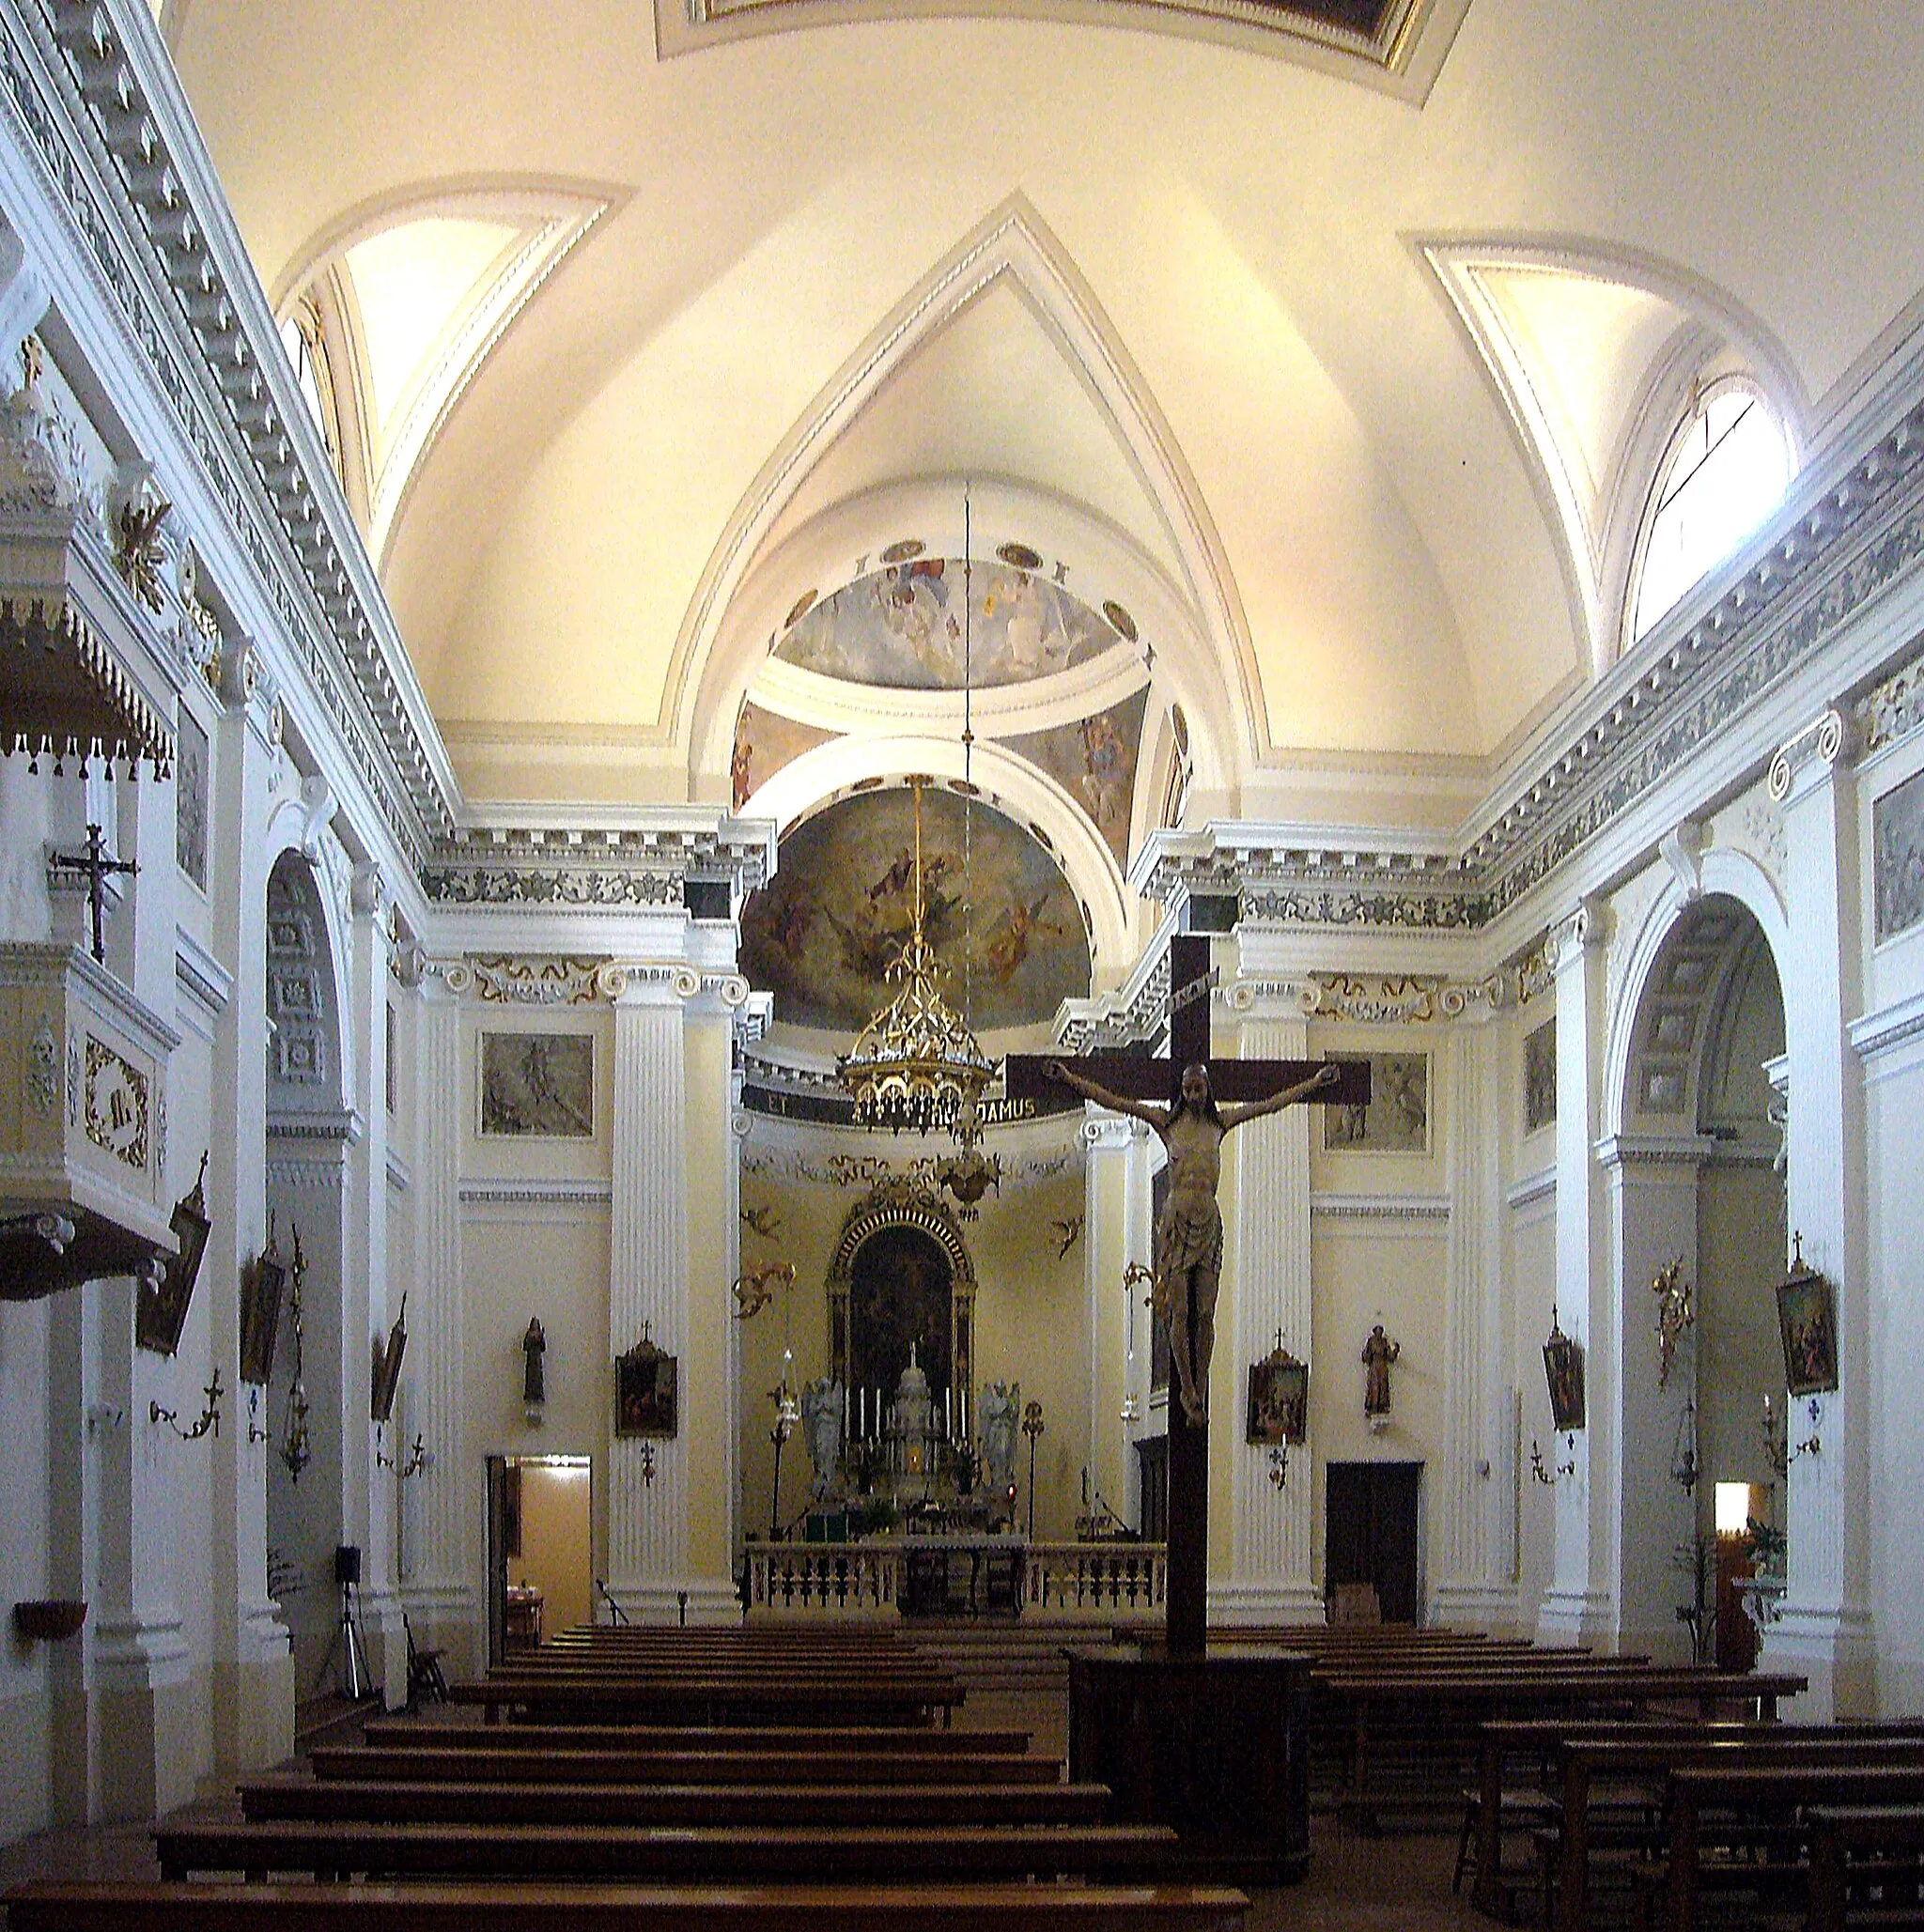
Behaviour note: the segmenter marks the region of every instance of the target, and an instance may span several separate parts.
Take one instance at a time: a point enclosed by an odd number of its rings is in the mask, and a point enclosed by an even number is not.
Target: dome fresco
[[[884,974],[911,930],[915,809],[911,790],[896,787],[843,799],[793,827],[781,841],[779,869],[768,885],[750,897],[743,913],[739,966],[753,986],[774,992],[777,1022],[853,1034],[892,990]],[[1089,996],[1092,954],[1077,900],[1058,865],[1036,838],[979,798],[970,807],[955,793],[931,786],[922,794],[924,931],[947,976],[943,996],[980,1032],[1047,1022],[1063,998]]]
[[[864,685],[896,688],[959,689],[965,681],[964,565],[958,559],[916,558],[856,580],[802,612],[775,645],[775,657],[817,674]],[[1048,676],[1087,661],[1122,641],[1112,625],[1039,572],[978,560],[972,566],[973,622],[969,640],[972,682],[978,687],[1012,685]]]

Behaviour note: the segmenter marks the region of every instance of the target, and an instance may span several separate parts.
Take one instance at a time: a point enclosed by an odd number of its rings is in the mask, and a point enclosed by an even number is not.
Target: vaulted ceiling
[[[281,307],[316,289],[353,311],[365,530],[416,668],[473,796],[723,797],[739,703],[783,668],[768,654],[800,595],[830,597],[905,538],[958,558],[966,478],[979,558],[1015,542],[1092,609],[1118,600],[1140,626],[1143,665],[1195,722],[1212,797],[1250,816],[1358,812],[1352,780],[1402,786],[1397,810],[1451,823],[1519,734],[1612,660],[1635,533],[1672,408],[1705,366],[1741,367],[1775,396],[1803,450],[1818,447],[1907,329],[1924,265],[1924,12],[1869,4],[1729,7],[1504,0],[1386,8],[1370,46],[1342,24],[1354,8],[1249,4],[1094,8],[1076,0],[963,18],[923,1],[799,0],[747,8],[617,0],[488,0],[374,8],[340,0],[171,0],[162,21],[262,281]],[[1046,679],[1006,736],[1073,714]],[[906,720],[855,705],[861,730],[901,730]]]

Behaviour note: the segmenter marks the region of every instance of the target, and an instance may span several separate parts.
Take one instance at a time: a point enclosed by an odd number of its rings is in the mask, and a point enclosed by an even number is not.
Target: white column
[[[1538,1613],[1538,1635],[1544,1643],[1608,1642],[1616,1623],[1618,1441],[1615,1421],[1614,1337],[1620,1324],[1614,1278],[1607,1265],[1606,1219],[1593,1146],[1600,1125],[1606,1012],[1605,909],[1586,902],[1553,929],[1548,947],[1555,972],[1558,1069],[1557,1171],[1557,1313],[1561,1327],[1585,1352],[1588,1426],[1571,1444],[1550,1432],[1546,1407],[1527,1403],[1525,1433],[1542,1435],[1546,1466],[1575,1461],[1575,1472],[1559,1476],[1555,1492],[1555,1541],[1552,1581]]]
[[[292,1751],[295,1684],[287,1627],[266,1586],[266,1442],[250,1441],[239,1347],[240,1281],[266,1241],[266,897],[272,860],[265,836],[278,760],[266,696],[256,686],[252,645],[242,644],[229,659],[215,755],[214,822],[209,849],[227,859],[210,866],[212,951],[232,978],[234,995],[218,1023],[214,1051],[208,1199],[212,1229],[196,1293],[209,1307],[211,1349],[234,1404],[213,1449],[214,1741],[222,1770],[239,1771],[279,1761]]]
[[[1128,1462],[1134,1460],[1123,1414],[1127,1368],[1128,1316],[1124,1273],[1129,1260],[1129,1167],[1137,1123],[1124,1117],[1099,1112],[1083,1123],[1085,1198],[1083,1244],[1087,1329],[1090,1338],[1086,1397],[1087,1464],[1092,1485],[1091,1506],[1097,1492],[1120,1511],[1126,1507]]]
[[[1840,1388],[1818,1399],[1815,1421],[1803,1399],[1791,1410],[1791,1441],[1817,1438],[1822,1449],[1794,1459],[1787,1476],[1788,1584],[1781,1620],[1767,1633],[1763,1666],[1805,1671],[1812,1678],[1808,1708],[1818,1717],[1869,1715],[1875,1707],[1873,1632],[1870,1605],[1869,1324],[1865,1109],[1861,1068],[1849,1043],[1845,1023],[1863,1010],[1858,954],[1861,932],[1856,776],[1846,756],[1842,719],[1831,711],[1777,754],[1770,771],[1770,793],[1780,801],[1787,838],[1788,955],[1783,973],[1790,1113],[1787,1188],[1790,1228],[1801,1236],[1805,1261],[1829,1278],[1837,1291]]]
[[[1487,1629],[1513,1627],[1517,1614],[1508,1529],[1513,1486],[1513,1425],[1502,1361],[1505,1335],[1502,1306],[1499,1137],[1496,1130],[1504,1100],[1501,1050],[1505,1034],[1492,1022],[1493,1009],[1481,1003],[1451,1029],[1449,1045],[1449,1185],[1451,1198],[1447,1274],[1445,1466],[1437,1473],[1442,1531],[1440,1578],[1432,1600],[1439,1620]]]
[[[357,1598],[369,1645],[371,1667],[391,1708],[406,1702],[406,1648],[395,1572],[396,1476],[379,1465],[369,1407],[373,1341],[384,1337],[396,1311],[388,1304],[387,1168],[389,1137],[386,1090],[389,889],[377,865],[366,861],[354,868],[350,891],[351,944],[350,986],[343,992],[352,1018],[343,1029],[356,1055],[350,1089],[361,1115],[363,1133],[347,1155],[348,1200],[341,1308],[346,1389],[342,1438],[343,1539],[364,1550],[363,1586]],[[404,1459],[390,1429],[385,1452]]]
[[[657,1348],[685,1359],[689,1331],[688,1133],[682,1009],[700,989],[700,976],[691,969],[626,969],[615,998],[610,1298],[610,1359],[621,1357],[641,1339],[644,1321]],[[670,1440],[611,1439],[608,1515],[608,1582],[614,1596],[633,1617],[674,1621],[689,1580],[690,1492],[686,1390],[682,1390],[681,1433]]]
[[[1313,1364],[1310,1179],[1310,1107],[1295,1106],[1238,1127],[1229,1145],[1235,1170],[1234,1218],[1218,1309],[1217,1361],[1211,1382],[1213,1476],[1230,1461],[1231,1522],[1227,1547],[1214,1550],[1209,1615],[1225,1622],[1323,1621],[1323,1603],[1312,1571],[1312,1445],[1291,1451],[1285,1485],[1274,1484],[1268,1449],[1244,1440],[1247,1368],[1274,1349],[1279,1329],[1292,1353]],[[1300,1001],[1241,983],[1232,989],[1228,1006],[1237,1021],[1236,1057],[1298,1059],[1307,1053],[1307,1026]]]
[[[464,1307],[459,1190],[460,1145],[471,1096],[462,1058],[462,1015],[458,998],[440,976],[423,978],[415,1027],[415,1154],[413,1173],[415,1266],[409,1305],[410,1344],[406,1369],[412,1403],[411,1421],[433,1452],[433,1465],[409,1480],[403,1503],[404,1600],[417,1619],[417,1640],[441,1626],[465,1625],[478,1654],[478,1620],[486,1612],[473,1586],[483,1567],[470,1553],[471,1505],[480,1493],[480,1470],[469,1466],[461,1396]]]
[[[1674,1613],[1692,1599],[1693,1580],[1674,1560],[1677,1550],[1689,1547],[1698,1524],[1694,1496],[1671,1477],[1681,1417],[1695,1396],[1695,1340],[1686,1335],[1664,1386],[1655,1331],[1657,1304],[1650,1285],[1661,1269],[1681,1259],[1684,1280],[1697,1281],[1699,1172],[1705,1149],[1694,1135],[1669,1138],[1612,1136],[1595,1149],[1606,1178],[1611,1263],[1620,1322],[1613,1336],[1594,1330],[1591,1360],[1614,1353],[1616,1395],[1613,1427],[1621,1448],[1617,1512],[1620,1524],[1616,1615],[1617,1647],[1673,1662],[1691,1662],[1689,1633]],[[1598,1398],[1592,1391],[1590,1411],[1594,1429]]]

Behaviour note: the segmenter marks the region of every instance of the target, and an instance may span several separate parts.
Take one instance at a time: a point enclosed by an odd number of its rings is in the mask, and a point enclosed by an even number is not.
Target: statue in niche
[[[1020,1408],[1019,1383],[994,1382],[984,1386],[981,1413],[981,1439],[985,1485],[993,1492],[1006,1493],[1014,1480],[1014,1445]]]
[[[802,1427],[814,1471],[811,1493],[815,1502],[825,1501],[836,1493],[846,1408],[846,1393],[842,1383],[826,1375],[807,1383],[801,1393]]]

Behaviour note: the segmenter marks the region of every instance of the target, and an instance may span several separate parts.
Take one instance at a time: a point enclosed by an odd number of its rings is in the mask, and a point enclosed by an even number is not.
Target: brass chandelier
[[[855,1099],[854,1119],[860,1126],[923,1134],[947,1131],[971,1150],[981,1137],[976,1105],[994,1070],[965,1018],[947,1005],[939,984],[945,974],[925,936],[922,842],[922,795],[924,779],[913,778],[914,821],[911,921],[908,937],[884,975],[898,990],[867,1021],[847,1054],[838,1058],[838,1075]],[[964,644],[965,966],[972,950],[972,580],[970,501],[964,493]]]
[[[949,1130],[966,1141],[973,1136],[975,1105],[994,1071],[967,1023],[943,998],[939,984],[944,974],[925,935],[922,847],[922,779],[913,781],[914,808],[913,892],[910,934],[885,974],[897,990],[867,1021],[847,1054],[838,1058],[838,1076],[855,1098],[854,1118],[860,1126],[925,1134]]]

